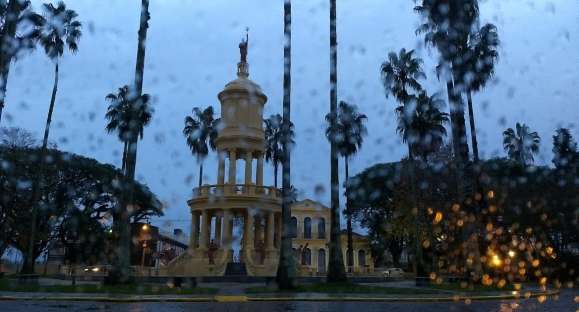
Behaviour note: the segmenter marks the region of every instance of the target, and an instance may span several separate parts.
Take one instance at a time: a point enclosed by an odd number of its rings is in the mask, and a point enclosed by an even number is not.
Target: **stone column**
[[[244,231],[244,249],[249,251],[253,251],[254,247],[254,243],[253,245],[255,235],[254,234],[254,215],[253,217],[249,211],[248,210],[246,217]]]
[[[222,185],[225,184],[225,156],[223,152],[219,152],[218,155],[218,182],[217,180],[218,185]]]
[[[232,215],[231,211],[227,210],[224,211],[223,222],[223,229],[224,227],[222,245],[224,249],[228,249],[231,247],[232,237]]]
[[[215,241],[213,242],[219,246],[221,246],[221,242],[222,232],[221,233],[222,225],[222,216],[220,215],[216,215],[215,232]]]
[[[228,179],[229,184],[236,184],[236,168],[237,154],[235,150],[233,150],[229,152],[229,158],[230,156],[229,162],[230,160],[229,173],[229,181]]]
[[[200,238],[199,245],[199,249],[206,249],[208,245],[209,233],[209,224],[210,226],[209,219],[209,214],[207,210],[204,210],[203,209],[201,219],[202,217],[201,224]]]
[[[261,246],[258,244],[262,241],[263,233],[262,217],[260,216],[256,218],[257,223],[254,223],[254,229],[255,227],[254,236],[254,246]]]
[[[256,185],[259,186],[263,186],[263,155],[261,154],[257,157],[256,176]]]
[[[251,153],[252,152],[247,151],[245,155],[245,185],[249,185],[252,184],[252,163],[253,157]]]
[[[269,251],[270,250],[274,249],[274,228],[275,224],[274,217],[274,212],[268,212],[267,225],[266,247]]]
[[[189,247],[190,250],[194,250],[197,249],[197,245],[199,240],[199,213],[197,212],[192,212],[191,229],[191,233]]]

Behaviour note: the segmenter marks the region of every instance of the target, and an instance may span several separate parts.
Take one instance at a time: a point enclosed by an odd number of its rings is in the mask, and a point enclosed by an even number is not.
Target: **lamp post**
[[[142,238],[143,238],[142,249],[141,264],[141,268],[144,272],[145,260],[145,256],[147,245],[147,238],[148,232],[150,228],[149,224],[143,224],[141,228]]]

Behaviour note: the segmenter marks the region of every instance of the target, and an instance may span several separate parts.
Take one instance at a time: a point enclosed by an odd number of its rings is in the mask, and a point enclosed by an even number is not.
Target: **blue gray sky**
[[[188,150],[181,132],[185,115],[195,106],[219,105],[216,95],[228,81],[234,79],[239,54],[237,46],[246,26],[250,28],[250,78],[260,84],[269,98],[265,115],[281,112],[283,61],[283,0],[151,0],[151,19],[148,37],[144,90],[154,97],[155,117],[139,146],[137,178],[149,186],[166,204],[166,216],[154,223],[167,227],[182,227],[188,231],[189,214],[186,203],[197,180],[198,165]],[[558,126],[570,127],[575,136],[579,136],[576,122],[579,117],[579,2],[575,0],[481,0],[481,21],[497,24],[502,42],[496,78],[483,92],[474,96],[479,139],[483,157],[502,156],[501,132],[521,120],[538,132],[543,140],[538,164],[550,164],[552,134]],[[104,131],[105,95],[133,81],[140,7],[140,0],[68,0],[66,5],[77,11],[84,25],[84,34],[77,55],[66,54],[61,63],[61,76],[51,136],[61,149],[95,158],[102,162],[120,165],[122,144]],[[444,85],[437,81],[434,69],[437,53],[424,48],[414,32],[419,22],[411,0],[338,0],[339,64],[339,98],[356,104],[368,117],[369,134],[361,152],[352,160],[351,172],[355,173],[375,163],[399,160],[406,152],[395,132],[394,100],[385,98],[378,69],[389,52],[403,48],[414,49],[425,59],[426,85],[430,93],[445,92]],[[326,204],[329,200],[329,147],[324,136],[324,118],[329,106],[329,9],[327,0],[293,0],[293,66],[292,115],[297,135],[292,161],[292,179],[302,198],[308,197]],[[43,130],[53,81],[53,65],[40,49],[17,61],[11,71],[3,126],[22,126],[40,136]],[[206,182],[214,182],[216,178],[216,160],[212,155],[206,162]],[[269,165],[265,174],[267,183],[272,183],[272,171]],[[38,9],[42,2],[33,0],[33,6]]]

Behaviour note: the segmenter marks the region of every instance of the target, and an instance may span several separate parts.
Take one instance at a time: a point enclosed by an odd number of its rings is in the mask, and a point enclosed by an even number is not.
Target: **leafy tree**
[[[401,49],[399,53],[390,52],[388,56],[388,60],[381,65],[381,74],[386,96],[393,95],[397,101],[403,105],[412,99],[412,94],[408,93],[412,90],[419,94],[422,90],[422,87],[418,80],[427,78],[421,67],[423,62],[421,58],[414,57],[414,50],[406,51],[406,49]]]
[[[364,123],[367,118],[366,115],[359,113],[357,107],[341,100],[338,109],[336,117],[328,113],[325,118],[328,124],[326,131],[326,136],[329,141],[335,141],[339,155],[344,156],[346,189],[348,186],[347,182],[349,178],[349,158],[358,152],[362,145],[364,136],[368,132]],[[347,249],[348,267],[350,272],[352,272],[353,260],[353,251],[352,222],[351,211],[349,207],[349,201],[346,201],[346,207],[348,243]]]
[[[183,130],[183,133],[186,138],[187,144],[191,150],[192,154],[196,156],[200,165],[199,174],[199,187],[202,187],[203,167],[203,162],[209,152],[209,146],[212,150],[216,149],[215,141],[218,135],[220,120],[214,118],[213,106],[209,106],[203,110],[197,107],[193,108],[192,114],[194,115],[185,117],[185,126]]]
[[[283,133],[283,118],[279,114],[275,114],[264,120],[265,130],[265,136],[266,146],[265,157],[266,161],[271,162],[274,170],[274,185],[277,189],[278,183],[278,165],[283,163],[283,140],[284,142]],[[294,126],[290,120],[288,144],[292,145],[295,144],[294,137],[295,137]]]
[[[495,64],[498,59],[499,55],[498,51],[499,39],[496,26],[492,24],[486,24],[477,31],[470,34],[466,48],[462,50],[464,62],[460,64],[458,76],[464,86],[468,105],[473,153],[473,158],[475,162],[479,162],[479,155],[474,116],[472,93],[481,91],[494,75],[495,69]]]
[[[0,2],[0,123],[5,102],[9,72],[11,64],[22,50],[26,50],[33,48],[39,36],[38,28],[42,22],[42,17],[30,10],[30,1],[26,0],[11,0]]]
[[[513,128],[509,128],[503,132],[503,147],[508,154],[509,158],[524,167],[534,162],[534,154],[539,153],[540,138],[537,132],[531,132],[530,128],[525,124],[517,123],[515,130]]]
[[[291,24],[292,20],[291,13],[291,0],[284,0],[284,53],[283,100],[282,133],[282,225],[282,234],[281,241],[280,256],[276,278],[279,289],[290,289],[295,287],[295,279],[296,271],[292,249],[292,239],[290,234],[292,190],[291,189],[291,155],[290,151],[291,147]]]
[[[552,161],[556,168],[561,169],[569,169],[579,165],[579,154],[577,150],[577,144],[571,134],[568,128],[558,128],[553,138],[553,152],[554,156]]]
[[[38,205],[40,196],[39,190],[42,189],[44,167],[45,153],[48,147],[48,142],[49,134],[56,97],[58,85],[59,71],[59,59],[64,53],[64,48],[67,47],[74,54],[78,49],[78,42],[82,34],[81,30],[82,24],[77,20],[78,14],[74,11],[66,8],[64,2],[59,2],[56,7],[52,4],[43,4],[44,15],[40,22],[39,37],[39,42],[44,49],[46,55],[55,63],[55,70],[54,83],[46,123],[40,158],[39,159],[38,179],[34,183],[31,206],[35,207]],[[23,267],[23,273],[33,273],[34,269],[34,249],[33,245],[36,228],[37,209],[33,208],[32,215],[31,240],[29,246],[27,260]]]
[[[0,146],[1,162],[7,166],[0,178],[0,242],[7,242],[24,253],[26,263],[27,251],[30,240],[33,239],[33,261],[45,250],[49,242],[58,240],[61,227],[75,209],[90,211],[91,218],[107,223],[115,213],[123,191],[119,186],[120,172],[112,166],[99,163],[96,160],[52,149],[45,152],[40,147],[31,148],[23,147],[11,148]],[[155,195],[144,185],[137,184],[135,207],[129,216],[133,223],[149,216],[162,215],[162,205]],[[32,209],[29,200],[33,191],[33,180],[37,178],[36,166],[37,160],[43,152],[50,160],[50,166],[46,166],[44,187],[39,191],[44,195],[38,207],[38,216],[34,221],[30,218]],[[30,230],[33,221],[37,230],[33,238]]]
[[[439,150],[443,143],[444,138],[446,135],[446,129],[444,125],[449,121],[448,114],[440,111],[440,107],[444,106],[444,101],[440,98],[439,93],[429,96],[423,91],[417,98],[403,106],[399,106],[396,110],[398,121],[397,131],[402,138],[403,142],[408,143],[410,150],[410,154],[414,156],[420,156],[426,164],[429,155]]]

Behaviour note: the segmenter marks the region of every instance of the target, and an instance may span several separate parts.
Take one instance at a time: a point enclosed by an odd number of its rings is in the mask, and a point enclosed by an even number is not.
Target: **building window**
[[[326,237],[325,220],[324,218],[320,218],[318,222],[318,238],[321,239],[325,239]]]
[[[305,248],[302,252],[302,256],[301,263],[303,265],[311,265],[311,251],[309,248]]]
[[[364,250],[359,250],[358,255],[358,263],[360,267],[365,266],[366,264],[366,254]]]
[[[318,254],[318,273],[326,273],[326,253],[324,249],[319,249]]]
[[[297,238],[297,219],[296,217],[292,217],[290,222],[289,235],[292,238]]]
[[[311,231],[311,218],[307,217],[304,220],[304,238],[306,239],[310,239],[312,238]]]

